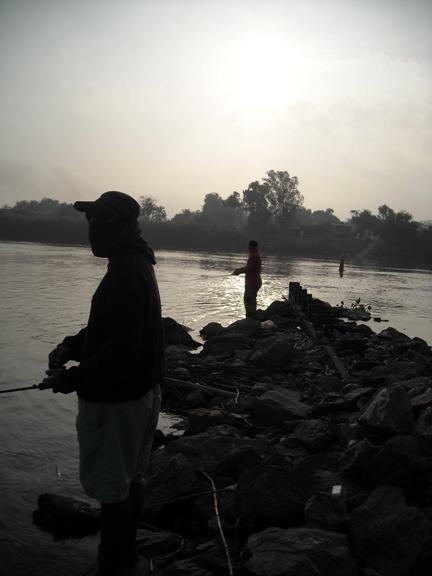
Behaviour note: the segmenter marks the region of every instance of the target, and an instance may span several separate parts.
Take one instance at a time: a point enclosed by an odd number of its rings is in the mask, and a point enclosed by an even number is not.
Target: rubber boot
[[[130,496],[126,500],[117,503],[109,504],[101,503],[101,541],[98,558],[99,562],[99,567],[96,576],[123,576],[123,572],[121,567],[122,559],[128,544],[127,538],[132,516],[132,504]]]
[[[139,557],[136,551],[135,544],[139,525],[142,509],[144,497],[144,488],[142,483],[131,483],[129,494],[132,507],[132,515],[125,543],[125,547],[121,559],[122,565],[129,567],[135,566],[139,562]]]

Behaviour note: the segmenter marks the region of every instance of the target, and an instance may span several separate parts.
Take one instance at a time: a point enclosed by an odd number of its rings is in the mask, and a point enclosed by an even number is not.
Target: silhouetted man
[[[67,394],[75,390],[79,398],[77,422],[77,429],[80,454],[80,477],[85,493],[101,502],[101,541],[97,576],[121,576],[123,566],[133,566],[139,561],[134,547],[144,495],[142,480],[148,463],[160,408],[160,384],[165,372],[164,340],[159,292],[153,267],[155,262],[153,251],[141,237],[138,221],[139,205],[133,198],[120,192],[107,192],[94,202],[75,202],[74,209],[85,213],[89,223],[89,238],[93,254],[98,257],[108,258],[108,269],[93,297],[87,326],[75,336],[67,337],[50,354],[48,375],[52,377],[53,391]],[[80,363],[67,369],[59,368],[71,359]]]
[[[260,252],[258,250],[258,242],[254,240],[250,240],[248,245],[250,254],[246,266],[234,270],[233,275],[245,274],[245,282],[244,303],[246,311],[246,317],[255,317],[257,306],[257,294],[262,284],[261,274],[262,260]]]

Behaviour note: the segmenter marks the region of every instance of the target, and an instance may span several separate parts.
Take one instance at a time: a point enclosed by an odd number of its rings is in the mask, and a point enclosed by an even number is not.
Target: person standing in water
[[[343,277],[344,271],[344,255],[342,254],[341,256],[339,268],[339,273],[340,277]]]
[[[254,240],[250,240],[248,245],[250,254],[246,266],[235,269],[232,275],[236,275],[245,274],[245,281],[244,302],[247,318],[252,318],[256,315],[257,303],[257,294],[262,285],[261,273],[262,263],[262,258],[260,253],[258,250],[258,242]]]

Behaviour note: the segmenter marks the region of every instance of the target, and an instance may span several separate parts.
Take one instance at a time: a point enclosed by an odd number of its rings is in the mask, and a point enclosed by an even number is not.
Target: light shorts
[[[129,493],[130,484],[142,482],[149,460],[154,435],[157,426],[161,400],[160,386],[158,385],[139,400],[120,402],[91,402],[79,398],[76,424],[80,455],[80,479],[86,495],[103,503],[113,503],[125,500]]]

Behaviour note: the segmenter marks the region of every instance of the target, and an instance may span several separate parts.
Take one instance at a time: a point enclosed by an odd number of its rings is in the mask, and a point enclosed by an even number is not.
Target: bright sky
[[[184,209],[199,210],[207,193],[218,192],[224,199],[235,190],[242,192],[250,182],[262,179],[268,170],[285,170],[298,178],[305,207],[314,210],[332,208],[341,220],[347,219],[351,209],[370,209],[374,214],[382,203],[411,213],[416,220],[432,220],[431,162],[432,110],[432,0],[0,0],[0,102],[1,108],[0,205],[14,205],[16,201],[49,197],[65,202],[95,198],[107,190],[120,190],[133,196],[150,195],[158,199],[170,217]]]

